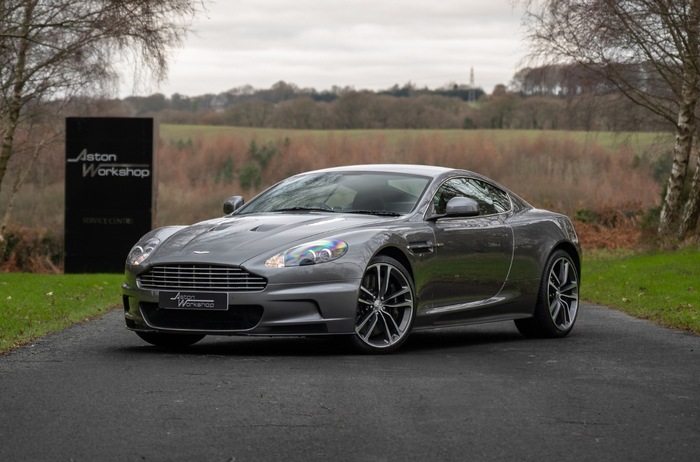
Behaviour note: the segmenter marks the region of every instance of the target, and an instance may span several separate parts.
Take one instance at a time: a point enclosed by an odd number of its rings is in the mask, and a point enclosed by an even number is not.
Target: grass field
[[[587,259],[583,274],[583,294],[587,300],[604,305],[616,307],[634,316],[656,322],[667,326],[700,334],[700,248],[690,247],[670,253],[636,254],[623,257],[617,257],[599,253],[597,258]]]
[[[523,138],[531,140],[543,136],[553,139],[573,139],[580,143],[594,142],[611,149],[629,145],[634,152],[641,154],[658,151],[660,147],[669,147],[673,141],[673,135],[669,133],[631,132],[605,132],[518,130],[401,130],[397,129],[381,130],[302,130],[217,126],[161,124],[159,130],[159,137],[166,142],[191,139],[233,136],[270,142],[282,138],[325,138],[333,136],[347,136],[355,139],[370,138],[378,136],[386,137],[392,145],[411,137],[430,135],[435,135],[448,140],[468,140],[480,137],[486,137],[506,143]]]
[[[154,226],[195,222],[219,214],[224,200],[232,195],[242,195],[248,199],[266,187],[298,172],[339,165],[383,163],[435,164],[471,170],[484,174],[512,189],[534,205],[574,216],[581,210],[601,212],[620,211],[628,216],[646,211],[658,205],[662,183],[670,170],[668,153],[674,140],[669,135],[654,133],[627,133],[507,130],[331,130],[327,131],[249,128],[221,126],[159,125],[160,142],[156,156],[157,188]],[[64,219],[64,152],[57,150],[38,159],[35,171],[27,180],[16,197],[9,227],[44,230],[60,235]],[[0,195],[0,209],[8,199],[6,192]]]
[[[696,247],[667,253],[617,255],[599,252],[584,258],[582,281],[582,299],[615,308],[633,315],[670,327],[700,334],[700,249]],[[0,277],[0,353],[52,332],[57,332],[72,324],[85,321],[105,313],[120,304],[120,286],[123,278],[122,274],[61,275],[2,273]]]
[[[218,213],[224,199],[235,194],[249,198],[266,187],[298,172],[333,166],[374,163],[432,164],[472,170],[488,176],[512,189],[534,205],[574,216],[579,210],[598,211],[618,210],[629,215],[647,210],[659,204],[660,184],[653,172],[665,170],[666,166],[657,164],[673,139],[654,133],[623,133],[503,130],[332,130],[326,131],[270,129],[210,126],[162,125],[159,129],[161,142],[158,156],[159,198],[157,225],[197,221]]]
[[[50,333],[59,331],[70,325],[88,320],[103,314],[121,303],[121,283],[124,279],[122,274],[57,275],[16,273],[0,273],[0,352],[4,351]]]

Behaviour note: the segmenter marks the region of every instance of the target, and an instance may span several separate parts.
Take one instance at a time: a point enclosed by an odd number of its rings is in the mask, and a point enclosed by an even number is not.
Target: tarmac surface
[[[342,343],[326,339],[288,338],[209,337],[189,349],[174,351],[151,347],[123,327],[123,315],[118,309],[99,319],[64,330],[0,357],[0,461],[327,461],[517,461],[620,461],[700,461],[700,336],[663,328],[604,307],[582,305],[577,324],[569,338],[554,340],[529,340],[520,336],[511,322],[412,333],[407,343],[395,354],[384,356],[357,356]]]

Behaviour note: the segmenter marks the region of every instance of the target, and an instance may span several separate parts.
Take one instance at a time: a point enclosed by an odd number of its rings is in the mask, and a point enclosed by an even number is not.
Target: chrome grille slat
[[[181,265],[163,265],[155,266],[137,278],[139,287],[152,290],[194,290],[234,292],[241,291],[263,291],[267,283],[266,278],[249,273],[238,267],[233,267],[209,265]]]

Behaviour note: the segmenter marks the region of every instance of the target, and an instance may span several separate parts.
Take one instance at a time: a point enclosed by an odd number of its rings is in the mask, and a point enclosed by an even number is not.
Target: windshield
[[[430,181],[428,177],[390,173],[327,172],[323,173],[313,173],[295,176],[283,181],[264,192],[241,209],[237,214],[246,214],[285,211],[316,211],[397,215],[408,213],[412,210]]]

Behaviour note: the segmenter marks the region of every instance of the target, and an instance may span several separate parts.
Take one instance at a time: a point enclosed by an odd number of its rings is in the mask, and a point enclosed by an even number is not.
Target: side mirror
[[[227,215],[232,213],[238,209],[244,204],[244,200],[242,196],[233,196],[226,200],[223,206],[223,212]]]
[[[470,217],[479,215],[479,207],[477,202],[471,198],[461,197],[455,197],[450,199],[446,205],[446,210],[445,217]]]

